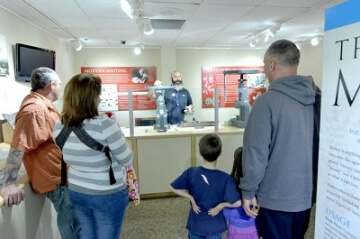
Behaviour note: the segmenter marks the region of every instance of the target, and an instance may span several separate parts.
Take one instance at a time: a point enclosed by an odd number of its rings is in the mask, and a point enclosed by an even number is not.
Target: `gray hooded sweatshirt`
[[[243,193],[243,198],[250,200],[256,195],[258,204],[262,207],[273,210],[292,212],[302,211],[310,208],[312,203],[313,157],[312,153],[313,147],[313,130],[314,120],[313,105],[315,101],[315,86],[311,77],[300,76],[296,75],[280,78],[271,83],[267,92],[257,98],[251,110],[244,134],[243,167],[244,176],[239,183]]]

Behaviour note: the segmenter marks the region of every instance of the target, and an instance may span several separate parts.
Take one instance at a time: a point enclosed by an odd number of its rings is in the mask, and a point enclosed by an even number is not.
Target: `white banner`
[[[359,94],[360,80],[360,1],[354,0],[326,10],[325,26],[323,68],[321,118],[320,151],[315,232],[315,238],[322,239],[351,239],[360,238],[360,212],[359,208],[360,202],[360,98]]]

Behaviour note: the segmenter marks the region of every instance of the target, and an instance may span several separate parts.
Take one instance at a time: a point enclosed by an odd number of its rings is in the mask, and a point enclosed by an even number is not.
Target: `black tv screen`
[[[33,70],[39,67],[47,67],[55,70],[55,66],[56,54],[54,50],[50,50],[18,43],[16,43],[15,77],[16,80],[21,81],[30,82],[30,77]]]

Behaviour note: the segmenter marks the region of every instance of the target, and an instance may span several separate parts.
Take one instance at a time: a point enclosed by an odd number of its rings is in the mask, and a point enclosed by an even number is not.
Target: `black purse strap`
[[[56,138],[55,141],[58,146],[62,152],[63,147],[69,136],[72,130],[70,128],[64,127]],[[62,154],[61,165],[61,178],[60,185],[62,186],[66,186],[67,184],[67,168],[66,164],[63,159],[63,155]]]
[[[108,146],[105,146],[100,143],[91,137],[82,127],[78,128],[71,128],[63,127],[63,128],[59,134],[56,138],[55,142],[59,147],[62,151],[62,149],[71,132],[73,131],[80,140],[81,141],[90,148],[91,148],[98,151],[104,152],[110,162],[109,176],[110,180],[110,184],[112,185],[116,183],[116,181],[112,167],[112,162],[110,154],[110,150]],[[62,157],[61,174],[61,181],[60,185],[66,185],[67,175],[67,170],[66,165]]]
[[[104,152],[110,162],[109,176],[110,180],[110,184],[112,185],[116,183],[116,178],[115,180],[114,173],[112,167],[112,160],[110,154],[110,150],[108,146],[105,146],[100,143],[94,139],[81,127],[82,128],[73,128],[73,131],[80,140],[86,145],[90,148],[91,148],[98,151]]]

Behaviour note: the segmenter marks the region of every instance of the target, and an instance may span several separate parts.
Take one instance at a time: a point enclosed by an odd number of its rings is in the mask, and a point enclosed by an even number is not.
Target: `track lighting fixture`
[[[266,32],[269,36],[273,38],[274,36],[275,38],[276,33],[280,30],[281,24],[279,24],[281,23],[277,24],[273,26],[272,26],[266,30]]]
[[[300,50],[300,47],[306,45],[311,44],[313,46],[317,46],[321,41],[323,37],[323,35],[321,34],[319,35],[312,36],[304,39],[302,39],[295,42],[295,43],[298,49]]]
[[[121,8],[127,15],[130,19],[133,19],[134,18],[134,14],[135,10],[134,5],[132,1],[133,0],[120,0],[120,4]]]
[[[252,48],[256,46],[259,42],[259,37],[255,37],[250,43],[251,44],[249,44],[251,48],[252,46]]]
[[[134,54],[136,55],[140,55],[141,53],[141,48],[137,46],[137,47],[134,48]]]
[[[151,24],[151,22],[149,18],[144,18],[146,19],[142,19],[144,20],[143,31],[145,35],[150,35],[154,33],[154,30]]]
[[[139,30],[141,34],[150,35],[154,33],[154,30],[151,24],[151,20],[148,18],[144,18],[140,16],[139,16],[136,21],[139,27]]]
[[[72,40],[71,39],[70,43],[72,46],[73,47],[74,47],[76,51],[80,51],[81,50],[83,46],[81,40],[77,38],[76,38]]]
[[[134,48],[134,54],[136,55],[140,55],[142,51],[142,49],[146,48],[144,46],[144,45],[141,44],[137,46]]]
[[[317,36],[315,36],[315,37],[311,39],[311,45],[314,46],[318,45],[320,42],[320,38]]]
[[[277,24],[270,27],[262,30],[253,34],[253,38],[249,45],[251,46],[249,47],[254,47],[258,45],[260,42],[260,40],[265,43],[270,39],[270,37],[274,38],[276,34],[280,29],[281,25],[282,24],[278,23]]]
[[[130,19],[134,19],[136,16],[136,23],[138,24],[141,34],[150,35],[154,33],[154,30],[151,24],[151,20],[148,18],[144,18],[143,15],[143,1],[141,0],[120,0],[120,4],[123,11],[127,14]]]
[[[270,38],[270,34],[268,33],[263,33],[263,42],[266,43],[269,39]]]

